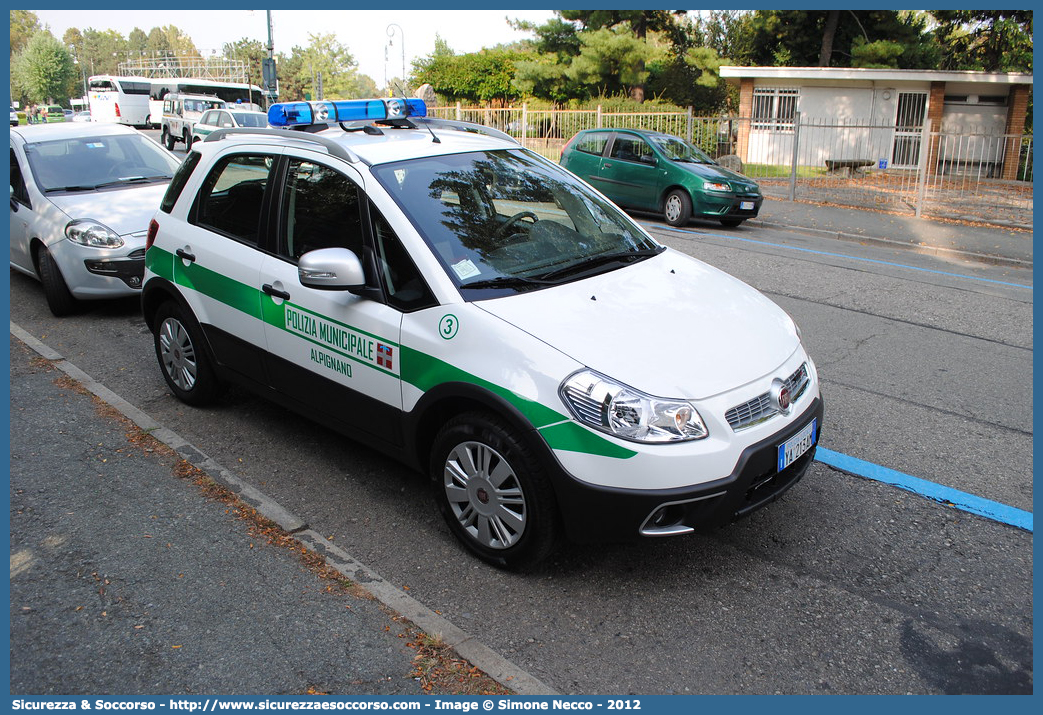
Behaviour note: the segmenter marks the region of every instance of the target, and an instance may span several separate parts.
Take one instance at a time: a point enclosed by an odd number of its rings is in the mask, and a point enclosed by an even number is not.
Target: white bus
[[[113,122],[137,127],[151,124],[149,98],[152,86],[150,79],[144,77],[101,75],[90,77],[88,81],[88,102],[93,122]],[[158,123],[161,113],[154,119]]]
[[[244,110],[264,111],[262,90],[259,86],[245,83],[229,82],[192,78],[155,78],[150,80],[151,88],[149,99],[151,122],[155,127],[161,122],[163,115],[163,101],[167,94],[174,93],[180,95],[190,94],[212,96],[224,101],[230,106],[239,104]]]

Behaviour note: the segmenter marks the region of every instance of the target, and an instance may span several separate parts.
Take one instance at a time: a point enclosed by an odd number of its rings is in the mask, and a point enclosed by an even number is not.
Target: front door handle
[[[262,287],[263,292],[273,297],[288,301],[290,298],[290,294],[283,290],[275,288],[272,284],[265,283]]]

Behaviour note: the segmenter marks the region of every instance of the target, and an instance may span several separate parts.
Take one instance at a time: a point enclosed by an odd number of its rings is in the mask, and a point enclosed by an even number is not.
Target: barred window
[[[756,130],[792,132],[799,94],[799,88],[786,88],[764,87],[754,89],[753,104],[753,127]]]

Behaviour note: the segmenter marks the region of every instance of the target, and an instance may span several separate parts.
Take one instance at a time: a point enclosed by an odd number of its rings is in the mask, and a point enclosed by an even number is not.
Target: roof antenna
[[[441,143],[441,141],[434,133],[429,123],[425,121],[424,125],[428,130],[432,137],[433,143]]]
[[[409,106],[405,104],[407,99],[406,94],[406,89],[405,78],[402,78],[399,88],[400,95],[403,102],[403,106]],[[426,119],[422,122],[427,129],[432,138],[432,143],[441,143],[441,141],[434,133],[431,127],[427,122]]]

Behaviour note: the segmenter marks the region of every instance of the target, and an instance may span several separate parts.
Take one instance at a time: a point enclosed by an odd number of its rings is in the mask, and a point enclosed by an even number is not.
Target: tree
[[[645,85],[649,75],[646,66],[649,60],[658,58],[662,55],[641,39],[626,31],[614,31],[606,27],[595,31],[582,33],[580,37],[581,45],[580,53],[572,62],[567,72],[568,77],[576,83],[591,88],[597,88],[600,94],[611,94],[626,90],[635,101],[643,101]]]
[[[855,55],[853,50],[856,42],[864,53],[866,46],[878,41],[894,42],[902,48],[893,65],[905,69],[928,69],[936,67],[939,58],[937,46],[927,29],[927,17],[917,13],[886,10],[796,11],[757,10],[749,17],[750,53],[745,56],[728,55],[744,64],[778,66],[802,66],[845,67],[854,66]]]
[[[42,29],[37,16],[33,12],[24,10],[10,10],[10,51],[12,56],[20,52],[27,46],[29,41],[34,34]]]
[[[12,83],[17,85],[27,99],[32,102],[54,103],[58,98],[65,99],[71,79],[75,77],[75,71],[71,57],[67,49],[49,31],[43,30],[35,33],[21,52],[15,57],[11,67]]]
[[[560,16],[566,20],[581,22],[587,30],[609,29],[625,25],[640,43],[644,43],[649,31],[668,31],[674,23],[673,15],[681,15],[685,11],[643,10],[596,10],[592,11],[576,10],[574,11],[557,11]],[[629,83],[631,97],[638,102],[643,102],[645,98],[644,80],[637,83]],[[644,63],[644,59],[639,58],[634,68],[635,73],[646,78]]]
[[[262,68],[262,62],[268,55],[266,45],[260,41],[244,37],[234,42],[224,44],[222,50],[224,57],[245,62],[247,66],[248,83],[263,87]]]
[[[144,31],[139,28],[135,27],[128,36],[127,41],[127,50],[133,56],[138,56],[143,57],[148,55],[148,36]]]
[[[293,47],[288,57],[280,53],[277,58],[279,69],[280,101],[302,100],[307,96],[314,100],[319,98],[319,85],[321,77],[322,97],[327,98],[356,98],[371,97],[377,95],[376,84],[372,78],[358,73],[356,60],[347,47],[338,42],[335,34],[309,34],[309,45],[303,48],[298,46]]]
[[[513,49],[501,48],[483,49],[479,52],[456,56],[444,43],[440,46],[436,41],[436,51],[429,56],[414,61],[412,69],[412,80],[417,85],[430,84],[436,93],[451,101],[467,101],[479,103],[493,103],[503,105],[519,97],[519,90],[514,84],[516,68],[515,63],[524,58],[524,54]]]
[[[984,10],[936,10],[930,12],[940,23],[934,34],[941,46],[942,57],[941,64],[942,69],[957,70],[978,70],[990,72],[1010,71],[1031,72],[1033,52],[1033,10],[988,11]]]

